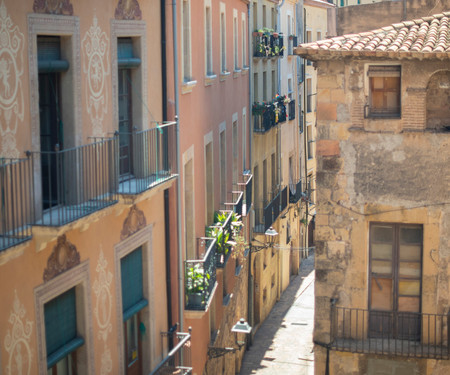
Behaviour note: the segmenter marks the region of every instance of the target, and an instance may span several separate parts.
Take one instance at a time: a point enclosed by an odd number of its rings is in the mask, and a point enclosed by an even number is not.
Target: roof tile
[[[376,30],[364,32],[357,34],[350,34],[333,38],[315,43],[302,44],[298,47],[308,50],[331,51],[346,51],[353,52],[360,51],[367,55],[372,55],[372,52],[406,53],[410,52],[433,53],[440,54],[450,52],[450,10],[442,13],[413,20],[394,24]]]

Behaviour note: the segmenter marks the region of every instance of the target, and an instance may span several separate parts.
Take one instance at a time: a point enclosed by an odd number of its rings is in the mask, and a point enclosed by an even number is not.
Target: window
[[[148,305],[148,301],[143,296],[143,279],[142,246],[120,259],[121,276],[122,306],[124,327],[124,340],[126,373],[130,374],[141,371],[142,364],[141,341],[139,326],[141,322],[140,311]]]
[[[312,159],[314,157],[313,152],[313,144],[312,129],[312,125],[307,125],[307,149],[308,159]]]
[[[205,6],[205,47],[206,71],[206,75],[214,75],[213,71],[212,48],[212,23],[211,6],[209,1],[209,4]]]
[[[225,5],[224,3],[220,3],[220,45],[221,67],[221,72],[223,73],[227,72],[226,61],[226,22],[225,9]]]
[[[275,8],[271,8],[271,28],[275,30],[276,30],[276,10]]]
[[[369,83],[369,116],[374,117],[400,117],[401,113],[400,101],[400,80],[401,70],[400,66],[370,66],[368,71]]]
[[[77,367],[76,350],[84,344],[84,339],[78,335],[77,324],[76,299],[75,286],[44,305],[45,327],[45,336],[47,355],[47,361],[48,375],[68,374],[71,375],[77,373]]]
[[[194,239],[195,232],[194,219],[193,215],[194,209],[194,190],[193,161],[191,157],[190,159],[185,162],[184,167],[184,203],[185,233],[186,257],[188,259],[196,259],[195,238]]]
[[[421,225],[372,223],[370,227],[370,279],[369,306],[370,310],[369,317],[369,333],[371,337],[379,337],[383,335],[392,335],[396,338],[414,340],[420,340],[421,325],[419,317],[421,302],[422,257],[423,229]]]
[[[259,98],[259,94],[258,89],[259,89],[258,82],[258,73],[254,73],[254,77],[253,82],[254,88],[253,93],[254,97],[253,100],[254,102],[258,102]]]
[[[262,8],[262,27],[266,27],[267,23],[267,14],[266,5],[263,5]]]
[[[241,33],[242,37],[242,67],[244,68],[248,66],[247,63],[247,39],[248,33],[246,25],[246,17],[245,13],[242,13],[241,18],[241,23],[242,29]]]
[[[268,193],[267,184],[268,174],[267,159],[264,159],[263,164],[263,203],[265,206],[268,200]]]
[[[277,171],[276,154],[274,153],[272,153],[271,158],[271,189],[273,193],[273,194],[272,198],[276,197],[275,196],[274,192],[276,191],[277,183]]]
[[[263,73],[263,100],[265,101],[269,100],[267,98],[267,73],[265,70]]]
[[[133,111],[132,101],[133,91],[133,69],[140,67],[140,59],[135,56],[133,52],[133,40],[129,37],[122,37],[117,39],[118,88],[118,99],[119,121],[118,125],[119,137],[119,166],[120,176],[132,176],[134,171],[133,162],[133,150],[132,133],[134,128],[134,124],[132,115]]]
[[[307,31],[306,32],[306,43],[311,43],[312,41],[312,32],[313,31],[309,30]],[[305,61],[307,61],[307,65],[310,66],[312,65],[312,61],[308,60]]]
[[[243,162],[242,166],[242,170],[245,171],[246,169],[246,150],[247,144],[246,146],[247,132],[247,116],[246,109],[244,106],[242,114],[242,162]]]
[[[253,8],[253,27],[255,30],[258,29],[258,4],[259,3],[255,2],[253,4],[252,10]]]
[[[183,71],[183,81],[188,82],[192,80],[191,61],[191,35],[190,12],[190,0],[183,0],[182,5],[182,57],[183,65],[182,63]]]
[[[224,203],[226,202],[227,185],[226,182],[226,166],[226,136],[225,125],[223,131],[221,131],[219,139],[220,145],[220,192],[221,202]]]
[[[277,93],[277,88],[276,75],[276,71],[274,70],[273,69],[271,73],[272,87],[272,98],[276,98],[275,97]]]
[[[312,102],[312,81],[309,77],[309,79],[306,79],[307,93],[307,98],[306,96],[307,101],[306,105],[307,113],[313,112],[311,111],[313,110],[312,107],[313,107]]]
[[[237,71],[239,70],[238,49],[238,27],[237,10],[234,9],[233,12],[233,48],[234,66],[234,70]]]
[[[316,40],[318,41],[322,40],[322,32],[321,31],[317,31],[317,36]]]
[[[205,170],[206,178],[206,221],[208,224],[212,224],[214,219],[214,176],[213,161],[214,163],[213,156],[213,143],[211,140],[205,147],[205,162],[206,166]]]
[[[232,180],[233,184],[237,184],[238,180],[238,174],[239,168],[238,164],[239,158],[238,129],[238,125],[237,120],[233,122],[232,127],[232,149],[233,153],[232,160]]]

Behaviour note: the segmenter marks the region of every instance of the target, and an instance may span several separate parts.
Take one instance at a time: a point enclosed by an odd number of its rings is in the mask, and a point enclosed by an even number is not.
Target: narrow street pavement
[[[313,375],[314,371],[312,334],[314,318],[314,282],[315,278],[314,267],[314,253],[304,260],[303,258],[299,275],[292,278],[290,284],[255,335],[252,346],[245,354],[241,368],[240,375],[256,374],[261,375],[274,375],[278,374],[287,375]]]

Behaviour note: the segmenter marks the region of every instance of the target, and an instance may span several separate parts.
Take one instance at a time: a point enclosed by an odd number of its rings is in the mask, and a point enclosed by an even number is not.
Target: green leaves
[[[204,271],[203,267],[199,264],[195,264],[194,266],[187,269],[186,274],[186,293],[189,294],[202,293],[208,289],[209,285],[210,275]]]

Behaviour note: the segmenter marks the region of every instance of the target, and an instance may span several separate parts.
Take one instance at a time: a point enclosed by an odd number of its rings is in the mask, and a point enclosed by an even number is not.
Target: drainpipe
[[[167,323],[169,328],[173,326],[172,319],[172,296],[171,273],[170,241],[169,228],[170,224],[169,211],[169,194],[167,189],[164,192],[165,232],[166,232],[165,239],[166,251],[165,249],[166,271],[166,283],[167,305]],[[165,0],[160,0],[161,14],[161,67],[162,89],[162,117],[163,121],[167,121],[167,72],[166,49],[166,17]],[[169,335],[169,350],[173,348],[173,337]]]
[[[306,189],[308,185],[308,177],[307,156],[308,158],[307,151],[307,125],[306,120],[307,106],[306,108],[307,103],[307,99],[306,68],[306,60],[303,65],[303,75],[304,81],[303,85],[304,97],[304,105],[303,109],[304,117],[304,127],[303,131],[304,149],[304,162],[305,184]],[[309,210],[308,209],[309,202],[306,200],[305,207],[305,217],[306,221],[305,221],[304,246],[306,249],[307,245],[307,227]],[[306,10],[304,7],[304,19],[303,28],[304,26],[303,34],[305,37],[306,33]]]
[[[172,19],[173,41],[173,54],[174,76],[174,89],[175,111],[176,130],[177,150],[178,177],[177,180],[177,219],[178,253],[178,281],[179,313],[179,329],[183,333],[184,319],[183,313],[184,309],[184,289],[183,266],[183,254],[182,239],[181,232],[182,234],[181,215],[181,182],[180,178],[181,174],[180,139],[180,123],[178,115],[179,115],[179,92],[178,85],[179,81],[178,72],[178,55],[177,32],[177,11],[176,0],[172,0]]]

